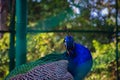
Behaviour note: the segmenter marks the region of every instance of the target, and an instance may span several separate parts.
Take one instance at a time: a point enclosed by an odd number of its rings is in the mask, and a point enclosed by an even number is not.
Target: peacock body
[[[57,61],[42,65],[41,66],[37,66],[30,70],[26,73],[17,75],[18,76],[11,77],[10,80],[73,80],[73,78],[71,74],[67,71],[67,65],[68,61],[66,60],[59,60],[61,61]]]
[[[68,67],[68,71],[73,75],[74,79],[75,80],[83,80],[85,77],[90,71],[92,67],[93,62],[92,61],[92,56],[88,48],[87,48],[82,45],[75,42],[74,41],[73,37],[71,36],[66,36],[64,41],[67,52],[66,51],[67,59],[69,62]]]
[[[74,40],[72,36],[66,36],[64,40],[64,43],[66,48],[66,52],[62,54],[51,54],[44,57],[34,62],[28,63],[29,64],[24,64],[21,66],[14,69],[6,78],[6,80],[83,80],[85,77],[90,71],[92,67],[92,57],[90,52],[89,49],[80,44],[74,42]]]
[[[53,52],[55,53],[52,53],[48,55],[46,55],[46,56],[41,58],[38,60],[25,64],[22,65],[17,67],[12,71],[10,72],[8,76],[7,76],[5,80],[22,80],[18,78],[22,77],[20,78],[24,79],[25,77],[25,75],[27,75],[31,73],[31,74],[35,73],[33,74],[38,74],[35,72],[33,71],[36,71],[37,68],[42,69],[41,67],[44,66],[50,65],[52,62],[52,66],[53,65],[58,68],[56,65],[57,60],[59,65],[62,63],[65,63],[63,65],[65,66],[63,67],[61,65],[61,68],[64,68],[67,66],[68,62],[65,61],[65,57],[64,54],[60,54]],[[41,76],[41,79],[39,76],[39,79],[32,79],[35,80],[44,80]],[[32,77],[36,76],[34,75],[32,75]],[[27,78],[29,77],[27,76],[26,76]],[[64,61],[59,61],[62,60]],[[50,67],[45,67],[48,68]],[[31,79],[26,79],[29,80]],[[46,78],[45,80],[47,80]],[[59,80],[58,78],[57,80]],[[56,63],[53,63],[54,62]]]

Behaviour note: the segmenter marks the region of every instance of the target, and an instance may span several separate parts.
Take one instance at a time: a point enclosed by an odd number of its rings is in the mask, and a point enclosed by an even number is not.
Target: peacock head
[[[73,49],[74,47],[74,40],[72,36],[66,36],[64,39],[64,44],[67,50],[68,51]]]

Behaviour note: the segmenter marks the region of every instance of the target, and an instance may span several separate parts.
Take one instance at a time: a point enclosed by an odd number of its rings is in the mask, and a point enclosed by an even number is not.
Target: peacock
[[[17,67],[12,71],[10,73],[6,78],[5,80],[83,80],[85,77],[90,71],[92,67],[93,62],[92,60],[92,56],[88,48],[87,48],[80,44],[75,42],[72,36],[66,36],[64,39],[64,43],[66,50],[64,53],[60,54],[58,53],[46,55],[47,56],[43,57],[36,61],[21,65],[22,66]]]
[[[74,40],[72,36],[66,36],[64,40],[64,42],[66,49],[66,54],[65,52],[68,62],[69,60],[68,67],[68,71],[73,75],[74,79],[75,80],[83,80],[85,77],[90,71],[92,67],[93,62],[91,52],[90,53],[89,49],[78,43],[74,42]]]

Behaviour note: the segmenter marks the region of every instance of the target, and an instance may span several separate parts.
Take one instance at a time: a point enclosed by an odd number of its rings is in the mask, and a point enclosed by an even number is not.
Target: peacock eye
[[[65,46],[68,46],[66,45],[68,44],[64,43]]]

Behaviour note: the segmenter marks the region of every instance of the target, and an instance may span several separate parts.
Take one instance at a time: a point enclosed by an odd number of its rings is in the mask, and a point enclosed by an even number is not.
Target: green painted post
[[[26,63],[26,33],[27,19],[27,0],[16,0],[16,66],[20,66],[22,64]]]
[[[11,2],[14,0],[10,0],[10,15],[11,13],[10,19],[11,17],[10,26],[10,32],[11,30],[10,37],[10,43],[9,56],[10,61],[9,64],[9,71],[13,70],[15,66],[15,6],[14,2]]]
[[[119,58],[118,53],[118,25],[119,27],[118,22],[118,0],[116,0],[116,72],[117,80],[120,80],[119,73],[119,68],[118,70],[119,66],[118,59]]]

